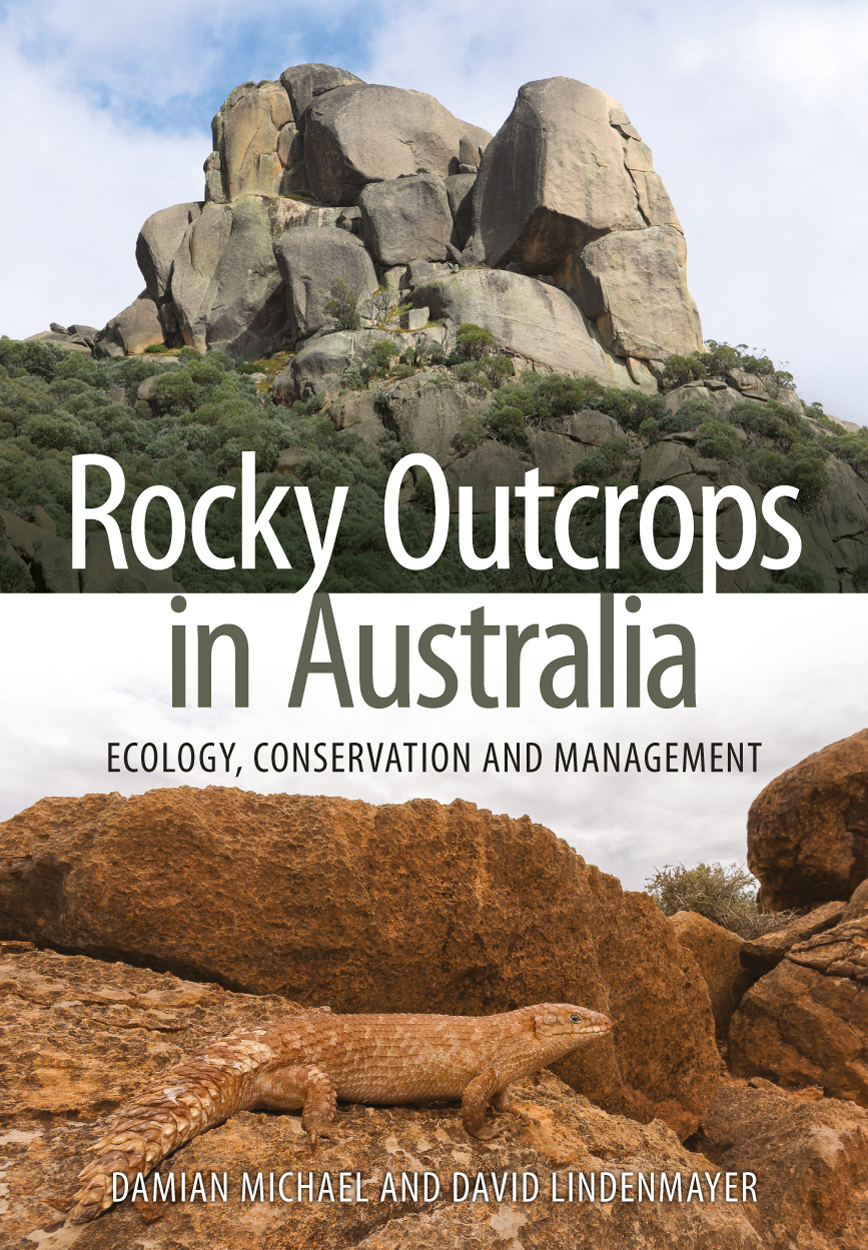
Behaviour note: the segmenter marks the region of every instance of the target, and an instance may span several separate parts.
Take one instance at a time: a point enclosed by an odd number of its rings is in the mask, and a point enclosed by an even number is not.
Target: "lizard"
[[[302,1127],[314,1152],[319,1137],[336,1137],[338,1100],[369,1105],[425,1104],[460,1099],[462,1125],[470,1136],[487,1141],[502,1130],[485,1122],[488,1106],[498,1113],[510,1110],[508,1084],[538,1071],[582,1045],[611,1032],[612,1023],[605,1015],[580,1006],[559,1003],[527,1006],[506,1013],[475,1017],[428,1014],[322,1014],[290,1017],[255,1028],[240,1029],[212,1043],[168,1070],[163,1079],[132,1098],[107,1119],[104,1134],[91,1149],[99,1156],[78,1174],[82,1184],[69,1217],[74,1224],[89,1221],[112,1205],[112,1173],[147,1174],[173,1151],[241,1110],[302,1110]]]

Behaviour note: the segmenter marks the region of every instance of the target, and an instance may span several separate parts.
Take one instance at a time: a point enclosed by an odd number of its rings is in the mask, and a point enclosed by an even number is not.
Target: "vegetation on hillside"
[[[289,353],[253,365],[183,347],[179,363],[166,362],[162,352],[100,362],[42,341],[15,342],[0,340],[0,499],[20,508],[40,503],[55,520],[61,537],[70,536],[71,456],[81,452],[112,456],[125,471],[126,498],[114,514],[126,532],[134,499],[150,484],[170,486],[182,500],[188,518],[203,492],[217,483],[240,485],[241,451],[254,451],[259,475],[269,474],[282,447],[305,451],[292,476],[274,475],[263,485],[306,485],[323,529],[334,487],[345,484],[349,491],[337,545],[323,589],[333,591],[691,590],[682,575],[652,570],[638,552],[638,508],[622,512],[622,549],[628,553],[620,569],[579,573],[555,558],[552,570],[528,569],[520,526],[513,527],[510,568],[469,572],[459,556],[455,520],[444,555],[428,570],[410,575],[390,556],[383,527],[383,496],[389,471],[414,445],[386,431],[375,448],[350,431],[337,432],[319,396],[287,407],[275,404],[255,372],[275,373]],[[512,447],[532,468],[534,431],[558,428],[568,415],[588,409],[612,416],[626,432],[581,461],[567,482],[625,486],[636,479],[640,449],[678,430],[694,430],[699,453],[750,477],[763,490],[785,482],[799,487],[802,508],[814,508],[828,485],[827,460],[831,451],[868,479],[868,429],[849,435],[812,407],[810,423],[791,403],[791,379],[763,358],[721,344],[694,358],[669,357],[662,382],[664,393],[653,395],[603,387],[592,379],[533,374],[516,381],[511,360],[495,351],[491,333],[475,325],[460,326],[453,355],[430,345],[400,349],[392,339],[377,344],[362,365],[344,371],[344,390],[381,389],[424,368],[464,383],[489,405],[464,421],[458,438],[466,450],[490,438]],[[272,522],[293,569],[275,570],[263,547],[258,569],[217,572],[203,567],[188,544],[174,572],[189,591],[295,591],[307,581],[313,563],[292,491]],[[674,414],[667,409],[665,390],[686,377],[716,377],[735,367],[760,375],[779,397],[763,404],[746,399],[722,415],[708,401],[690,400]],[[401,532],[410,553],[426,551],[433,530],[432,493],[423,474],[411,506],[402,510]],[[240,498],[216,502],[209,511],[208,542],[215,555],[239,555]],[[603,550],[602,504],[586,501],[574,509],[570,528],[576,549],[588,554]],[[161,552],[169,546],[169,511],[160,500],[150,506],[148,536]],[[33,584],[17,562],[0,561],[0,589],[29,590]],[[474,542],[480,556],[494,549],[494,516],[483,514],[474,521]],[[540,547],[543,556],[556,555],[553,530],[555,501],[542,509]],[[788,571],[779,588],[823,589],[818,575]],[[92,470],[88,503],[102,503],[107,487]],[[665,532],[668,515],[664,506],[657,513],[658,531]],[[857,589],[868,589],[868,567],[856,576]],[[154,377],[147,399],[138,399],[139,386]],[[356,310],[346,305],[341,314],[350,322]]]

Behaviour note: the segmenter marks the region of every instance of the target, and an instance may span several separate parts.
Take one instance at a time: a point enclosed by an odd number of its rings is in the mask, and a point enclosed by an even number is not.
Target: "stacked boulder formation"
[[[333,283],[340,281],[360,300],[384,287],[409,307],[403,328],[410,336],[450,347],[459,324],[469,321],[488,329],[517,366],[590,376],[607,385],[651,387],[667,355],[702,349],[700,321],[686,285],[684,234],[646,146],[617,100],[590,86],[561,77],[522,86],[512,113],[495,136],[455,117],[434,98],[418,91],[368,84],[338,67],[313,64],[291,67],[278,80],[243,84],[232,92],[213,121],[214,149],[205,162],[205,199],[160,210],[145,221],[135,247],[146,290],[97,335],[97,355],[131,354],[160,343],[223,350],[250,361],[337,329],[325,308]]]

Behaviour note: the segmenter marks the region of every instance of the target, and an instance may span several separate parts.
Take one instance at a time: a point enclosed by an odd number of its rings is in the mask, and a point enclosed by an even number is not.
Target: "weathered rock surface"
[[[348,71],[320,63],[309,63],[288,68],[281,76],[280,80],[289,97],[295,123],[301,131],[304,127],[304,115],[308,107],[317,97],[340,86],[364,85],[363,81]]]
[[[592,376],[605,385],[632,385],[624,365],[604,350],[592,325],[568,296],[557,288],[522,274],[498,270],[469,269],[433,279],[413,292],[413,304],[429,306],[432,319],[445,318],[454,329],[463,323],[476,324],[490,331],[494,336],[498,350],[559,373]]]
[[[606,231],[639,230],[648,224],[640,211],[634,184],[624,160],[628,141],[609,119],[613,110],[623,111],[612,97],[576,80],[560,77],[525,84],[519,91],[512,113],[488,146],[480,167],[474,203],[474,232],[487,265],[504,266],[514,262],[526,273],[551,273],[569,255]]]
[[[212,121],[214,148],[219,155],[222,185],[225,199],[230,201],[247,192],[271,196],[279,194],[287,165],[290,142],[278,142],[284,129],[289,124],[294,132],[293,116],[288,93],[279,81],[263,81],[258,83],[248,82],[234,89]]]
[[[273,247],[273,220],[269,201],[249,195],[230,205],[206,204],[200,216],[191,224],[175,257],[172,290],[174,305],[184,342],[204,351],[206,347],[219,345],[234,353],[254,359],[273,350],[285,340],[286,303]]]
[[[56,523],[40,505],[29,511],[29,515],[23,515],[5,508],[0,509],[0,524],[13,551],[28,564],[32,561],[34,553],[34,545],[48,537],[56,537]]]
[[[807,1101],[762,1080],[751,1082],[722,1080],[699,1133],[691,1143],[721,1169],[755,1173],[757,1205],[749,1212],[767,1250],[860,1250],[868,1241],[868,1113],[852,1104],[827,1098]]]
[[[784,959],[746,994],[732,1020],[730,1032],[730,1061],[737,1074],[760,1074],[791,1085],[817,1084],[832,1096],[868,1105],[868,916],[847,920],[792,947]]]
[[[446,387],[438,384],[439,380],[433,373],[422,371],[414,377],[401,381],[383,394],[380,403],[383,425],[394,430],[399,438],[412,437],[418,451],[433,456],[440,464],[446,464],[455,457],[453,442],[463,421],[486,406],[487,400],[474,393],[470,386],[460,383]]]
[[[589,244],[555,276],[559,286],[567,290],[587,315],[595,321],[607,348],[619,355],[660,361],[674,352],[686,355],[703,349],[700,316],[686,286],[686,246],[682,233],[672,226],[657,226],[637,231],[614,231]]]
[[[44,800],[0,827],[0,908],[6,937],[37,938],[59,947],[168,969],[250,991],[274,992],[347,1011],[440,1011],[479,1014],[537,1001],[577,1001],[608,1014],[615,1022],[614,1041],[576,1054],[559,1065],[558,1072],[606,1108],[644,1121],[658,1116],[684,1136],[695,1128],[717,1084],[718,1059],[707,992],[693,959],[681,949],[665,919],[647,895],[623,892],[616,880],[587,865],[545,827],[484,812],[459,800],[447,807],[423,800],[382,808],[347,800],[180,787],[125,799],[116,794]],[[531,911],[536,921],[530,928],[520,919]]]
[[[153,570],[142,564],[135,552],[129,535],[122,536],[127,565],[127,569],[116,569],[112,563],[107,534],[102,529],[88,535],[85,547],[85,568],[73,569],[71,540],[57,537],[53,529],[41,526],[36,533],[29,533],[30,554],[25,558],[38,591],[49,593],[179,593],[184,589],[174,578],[171,570]],[[152,555],[161,555],[149,541],[148,548]]]
[[[159,211],[151,215],[143,224],[136,242],[136,262],[146,282],[147,297],[159,304],[169,295],[174,258],[188,228],[199,216],[204,205],[200,202],[179,204]]]
[[[762,883],[759,898],[764,908],[774,910],[810,905],[823,900],[847,899],[868,875],[868,728],[815,752],[773,780],[753,802],[748,817],[748,867]]]
[[[141,355],[148,346],[163,344],[165,334],[164,328],[156,302],[144,294],[109,321],[96,339],[96,356],[113,354],[110,349],[111,344],[121,349],[120,354]]]
[[[11,1082],[0,1131],[7,1191],[2,1223],[4,1244],[106,1250],[147,1244],[153,1250],[256,1250],[266,1243],[291,1250],[442,1246],[517,1244],[538,1250],[589,1250],[602,1244],[660,1250],[677,1244],[688,1250],[761,1250],[751,1203],[698,1201],[552,1202],[552,1176],[557,1171],[558,1196],[564,1196],[568,1172],[583,1172],[599,1194],[602,1172],[636,1190],[636,1172],[679,1174],[684,1195],[693,1173],[715,1172],[704,1157],[688,1152],[659,1120],[646,1126],[608,1115],[547,1072],[513,1087],[515,1105],[529,1120],[509,1117],[504,1135],[488,1143],[472,1142],[461,1127],[457,1107],[341,1108],[339,1141],[322,1141],[311,1158],[298,1113],[242,1113],[183,1147],[159,1168],[164,1186],[172,1175],[179,1194],[182,1174],[189,1194],[197,1172],[205,1182],[206,1202],[124,1201],[89,1225],[64,1224],[88,1149],[99,1135],[99,1118],[210,1037],[294,1013],[298,1005],[275,997],[256,998],[132,967],[40,951],[15,942],[1,947],[0,1056]],[[367,1202],[338,1202],[340,1172],[360,1175]],[[314,1200],[279,1201],[277,1184],[284,1171],[287,1197],[297,1197],[297,1173],[314,1175]],[[453,1178],[463,1173],[487,1186],[473,1201],[453,1201]],[[243,1173],[253,1182],[264,1172],[263,1202],[240,1201]],[[437,1200],[423,1201],[422,1172],[433,1174],[441,1189]],[[210,1202],[212,1173],[221,1181],[226,1173],[227,1201]],[[417,1200],[402,1192],[401,1174],[419,1175]],[[522,1201],[522,1173],[536,1179],[538,1198]],[[328,1173],[336,1200],[315,1201],[323,1175]],[[395,1179],[396,1195],[381,1198],[386,1172]],[[492,1179],[507,1186],[501,1200],[494,1196]],[[268,1201],[268,1176],[274,1172],[275,1201]],[[512,1173],[517,1174],[517,1201],[512,1198]]]
[[[425,93],[386,86],[361,84],[339,87],[314,98],[307,111],[305,130],[305,159],[311,191],[319,200],[331,204],[352,204],[365,184],[395,179],[425,171],[442,177],[459,172],[461,139],[468,139],[477,147],[483,147],[491,138],[486,131],[457,119],[435,99]]]
[[[788,501],[779,503],[778,514],[797,529],[802,539],[802,563],[821,574],[827,594],[852,589],[852,574],[863,560],[868,534],[868,485],[846,464],[831,456],[827,463],[830,485],[815,511],[802,512]],[[686,430],[653,443],[642,452],[638,479],[651,485],[671,484],[683,490],[694,511],[696,539],[692,550],[680,572],[699,589],[702,577],[701,534],[702,488],[730,484],[741,486],[752,498],[758,522],[757,550],[777,558],[785,554],[787,544],[779,533],[768,526],[761,514],[762,490],[748,475],[722,462],[707,458],[696,451],[697,432]],[[772,574],[756,558],[737,570],[718,570],[718,588],[723,591],[754,591],[773,584]],[[718,542],[722,554],[733,557],[740,547],[742,529],[739,511],[732,500],[726,500],[718,511]],[[685,387],[667,396],[667,406],[676,412],[688,397],[709,398],[724,411],[741,397],[731,388]],[[669,534],[658,543],[661,554],[668,557],[675,549],[680,532],[677,518]],[[793,904],[782,901],[780,907],[787,908]],[[826,898],[837,893],[831,889]]]
[[[301,348],[282,371],[275,376],[271,389],[275,399],[285,403],[319,392],[318,385],[324,378],[331,380],[335,396],[340,387],[340,377],[344,370],[352,365],[358,368],[364,363],[376,342],[393,337],[383,330],[361,330],[357,331],[342,331],[316,338]]]
[[[326,324],[325,302],[329,297],[333,283],[339,281],[359,296],[370,294],[378,287],[377,276],[371,258],[360,240],[344,230],[303,226],[292,228],[282,235],[273,247],[284,283],[288,330],[293,340],[305,339]]]
[[[815,908],[806,915],[797,917],[791,923],[780,929],[743,943],[740,956],[742,965],[755,976],[763,975],[777,965],[794,945],[837,925],[843,917],[846,907],[846,903],[833,901]]]
[[[707,986],[718,1034],[725,1039],[729,1026],[730,1019],[753,980],[740,961],[740,953],[743,943],[737,935],[694,912],[682,911],[670,917],[669,922],[680,944],[692,952]]]
[[[425,173],[367,185],[359,196],[362,236],[375,259],[386,266],[406,264],[415,259],[444,262],[449,256],[448,248],[453,232],[453,219],[444,179],[433,174]]]

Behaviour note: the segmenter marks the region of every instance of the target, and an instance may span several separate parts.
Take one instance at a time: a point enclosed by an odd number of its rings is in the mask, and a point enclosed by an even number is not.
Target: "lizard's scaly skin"
[[[610,1032],[612,1023],[605,1015],[570,1004],[542,1004],[484,1018],[418,1014],[300,1016],[233,1033],[170,1068],[164,1080],[127,1102],[108,1120],[108,1131],[93,1147],[99,1157],[80,1173],[82,1184],[69,1219],[84,1223],[112,1205],[112,1173],[145,1174],[175,1149],[239,1111],[257,1108],[287,1110],[303,1108],[302,1123],[314,1148],[318,1135],[331,1136],[335,1131],[338,1099],[356,1103],[385,1105],[461,1099],[463,1128],[480,1140],[494,1136],[496,1131],[484,1125],[488,1105],[500,1112],[509,1108],[507,1085],[539,1070],[585,1043]]]

